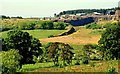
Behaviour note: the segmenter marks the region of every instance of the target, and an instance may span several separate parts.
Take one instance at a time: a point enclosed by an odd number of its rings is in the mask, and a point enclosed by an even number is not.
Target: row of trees
[[[10,19],[11,18],[22,19],[22,17],[20,16],[15,17],[11,17],[3,15],[0,15],[0,18],[3,19]]]
[[[73,10],[69,10],[61,12],[57,15],[58,14],[54,14],[55,16],[59,16],[67,14],[72,14],[85,13],[87,14],[95,12],[106,14],[109,10],[113,10],[120,9],[119,7],[115,7],[117,8],[104,9],[83,9]]]
[[[16,24],[18,25],[14,24],[9,24],[9,25],[5,23],[3,23],[2,28],[1,27],[2,31],[12,30],[10,29],[16,29],[27,30],[40,29],[54,29],[63,30],[67,27],[66,26],[70,25],[70,24],[62,22],[58,22],[46,21],[36,22],[38,21],[29,22],[25,21],[27,22],[20,22]]]

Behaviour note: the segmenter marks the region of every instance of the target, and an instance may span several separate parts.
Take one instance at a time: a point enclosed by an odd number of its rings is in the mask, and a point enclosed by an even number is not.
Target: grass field
[[[29,64],[24,65],[22,66],[22,70],[20,71],[25,71],[40,72],[107,72],[109,68],[110,70],[111,67],[115,67],[116,68],[116,72],[118,72],[118,61],[117,60],[105,61],[91,61],[89,62],[91,63],[87,64],[73,65],[75,64],[75,60],[74,59],[72,65],[66,66],[61,68],[52,66],[54,65],[53,62],[43,63]]]
[[[34,37],[39,39],[44,38],[46,38],[50,35],[54,35],[59,34],[65,31],[66,30],[24,30],[22,31],[27,32]],[[7,32],[10,32],[8,31],[3,31],[5,32],[0,32],[0,35],[3,35],[0,37],[5,38],[6,38],[7,34]]]

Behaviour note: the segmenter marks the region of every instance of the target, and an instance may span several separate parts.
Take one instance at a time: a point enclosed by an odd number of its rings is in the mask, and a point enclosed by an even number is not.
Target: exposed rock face
[[[75,20],[71,20],[67,22],[69,23],[73,26],[81,26],[94,22],[94,18],[92,17],[88,17],[79,19]]]

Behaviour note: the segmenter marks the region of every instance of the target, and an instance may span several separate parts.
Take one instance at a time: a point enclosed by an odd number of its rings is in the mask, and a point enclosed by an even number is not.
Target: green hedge
[[[18,21],[16,24],[14,21],[11,23],[4,23],[6,22],[2,23],[2,26],[1,31],[5,31],[15,29],[27,30],[40,29],[49,29],[47,30],[52,29],[63,30],[67,27],[66,26],[70,25],[70,24],[62,22],[58,22],[48,21]]]

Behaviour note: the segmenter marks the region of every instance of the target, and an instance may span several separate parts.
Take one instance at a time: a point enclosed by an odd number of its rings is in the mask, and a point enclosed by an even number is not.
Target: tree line
[[[32,21],[26,22],[28,21],[22,21],[24,22],[12,23],[2,23],[1,31],[4,31],[16,29],[27,30],[40,29],[48,29],[49,30],[50,29],[63,30],[69,25],[70,25],[70,24],[62,22],[58,22],[48,21]],[[8,20],[8,22],[9,22],[9,21]]]
[[[59,16],[67,14],[73,14],[84,13],[89,14],[95,12],[101,13],[105,15],[109,10],[115,10],[120,9],[120,7],[114,7],[116,8],[103,9],[84,9],[72,10],[63,11],[58,14],[53,14],[58,17]]]

